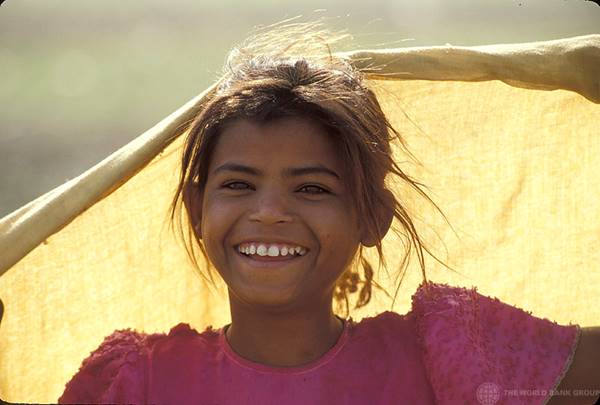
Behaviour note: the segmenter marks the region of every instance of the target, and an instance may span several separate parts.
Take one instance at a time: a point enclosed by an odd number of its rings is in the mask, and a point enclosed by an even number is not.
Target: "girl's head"
[[[293,45],[275,52],[257,51],[254,43],[231,53],[227,65],[228,70],[216,90],[209,96],[190,127],[183,154],[181,179],[173,204],[173,215],[182,200],[196,240],[210,269],[210,261],[215,266],[236,298],[281,308],[308,300],[334,297],[339,304],[345,303],[348,311],[348,293],[359,292],[357,306],[366,305],[370,299],[374,271],[363,253],[363,247],[376,247],[381,263],[385,267],[381,242],[395,216],[417,249],[423,266],[421,244],[411,220],[400,202],[386,187],[386,175],[395,174],[420,191],[416,183],[403,173],[393,160],[390,143],[394,138],[403,143],[387,120],[373,92],[365,85],[363,75],[344,60],[329,53],[317,55],[312,52],[293,52]],[[269,270],[256,270],[258,265],[237,250],[253,249],[249,242],[275,242],[270,254],[284,246],[295,245],[307,254],[277,263]],[[297,171],[293,177],[291,169],[314,168]]]

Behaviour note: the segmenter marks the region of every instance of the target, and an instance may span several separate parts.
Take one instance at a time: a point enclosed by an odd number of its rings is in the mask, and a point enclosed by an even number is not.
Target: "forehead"
[[[226,162],[244,163],[263,168],[285,166],[297,166],[309,164],[322,165],[330,168],[341,175],[344,169],[343,164],[331,135],[317,122],[306,118],[296,117],[287,117],[265,123],[261,123],[241,118],[226,125],[218,136],[217,142],[212,154],[209,172],[215,167]]]

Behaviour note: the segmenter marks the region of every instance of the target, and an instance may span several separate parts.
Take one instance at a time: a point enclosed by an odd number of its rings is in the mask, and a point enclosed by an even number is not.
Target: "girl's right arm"
[[[568,404],[573,405],[582,404],[582,405],[595,403],[600,397],[600,327],[586,327],[582,329],[578,346],[576,350],[572,364],[557,389],[557,393],[565,393],[570,395],[556,395],[549,401],[547,405],[559,405]]]

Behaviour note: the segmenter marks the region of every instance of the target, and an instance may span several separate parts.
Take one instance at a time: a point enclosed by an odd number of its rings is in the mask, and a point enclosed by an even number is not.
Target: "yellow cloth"
[[[479,291],[563,324],[571,322],[584,326],[600,324],[600,309],[595,303],[600,283],[600,176],[600,34],[547,42],[462,48],[452,46],[352,52],[346,55],[358,65],[370,66],[371,83],[385,109],[422,167],[396,152],[402,168],[430,188],[430,195],[447,216],[450,224],[406,187],[399,187],[419,230],[435,254],[462,274],[454,274],[426,255],[429,280],[463,286],[478,286]],[[0,220],[0,296],[6,308],[0,328],[0,398],[10,401],[47,402],[56,400],[82,361],[111,331],[129,327],[148,332],[166,332],[178,322],[187,322],[200,331],[208,325],[221,326],[230,321],[224,284],[216,290],[208,287],[195,273],[181,246],[168,227],[168,209],[177,179],[182,138],[172,139],[193,114],[201,95],[92,169]],[[393,309],[402,314],[410,308],[410,298],[421,278],[416,259],[409,269]],[[355,320],[390,308],[391,301],[376,290],[372,304],[351,314]],[[397,266],[404,248],[391,231],[383,242],[391,270]],[[378,280],[393,294],[395,281],[382,275]]]

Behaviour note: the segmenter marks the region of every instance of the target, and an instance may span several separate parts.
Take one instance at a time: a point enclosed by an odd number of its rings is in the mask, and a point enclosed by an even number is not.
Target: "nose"
[[[250,220],[268,224],[284,223],[292,221],[292,216],[288,202],[285,196],[282,192],[274,189],[270,190],[265,190],[257,196],[255,204],[249,217]]]

